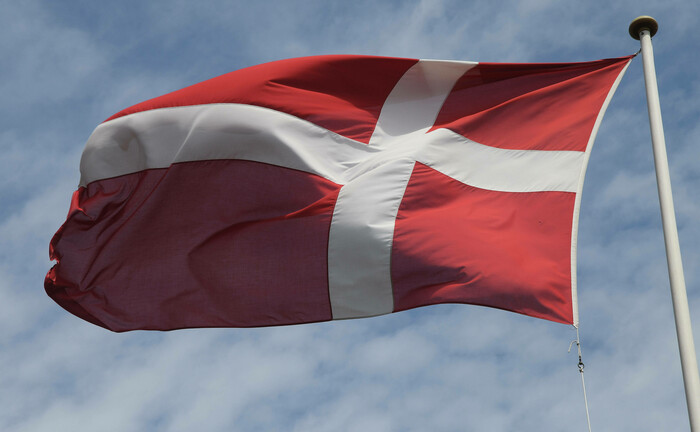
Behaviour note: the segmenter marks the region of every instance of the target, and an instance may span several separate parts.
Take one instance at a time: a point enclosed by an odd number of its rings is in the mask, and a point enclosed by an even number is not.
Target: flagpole
[[[661,210],[675,322],[679,347],[691,432],[700,432],[700,381],[694,344],[687,296],[682,265],[680,248],[673,203],[668,163],[662,121],[651,39],[658,29],[658,24],[651,16],[641,16],[632,21],[629,28],[630,35],[635,39],[640,40],[646,89],[647,100],[658,190]]]

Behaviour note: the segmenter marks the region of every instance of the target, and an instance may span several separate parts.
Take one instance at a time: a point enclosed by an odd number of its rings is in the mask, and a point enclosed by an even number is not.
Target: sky
[[[261,329],[207,329],[115,334],[71,316],[44,294],[43,279],[50,266],[47,243],[66,217],[71,195],[78,185],[80,154],[90,133],[104,119],[130,105],[236,69],[278,59],[319,54],[356,54],[498,62],[569,62],[635,54],[640,45],[626,33],[631,20],[640,15],[654,15],[661,27],[653,40],[679,232],[696,346],[700,346],[700,265],[700,60],[698,56],[700,3],[692,1],[473,1],[457,0],[385,1],[77,1],[0,0],[0,246],[0,430],[6,431],[414,431],[585,431],[586,421],[576,355],[566,351],[576,332],[572,327],[499,310],[465,305],[438,305],[374,318]],[[580,327],[592,430],[689,431],[672,309],[648,125],[641,58],[634,59],[608,109],[591,156],[582,197],[578,251]]]

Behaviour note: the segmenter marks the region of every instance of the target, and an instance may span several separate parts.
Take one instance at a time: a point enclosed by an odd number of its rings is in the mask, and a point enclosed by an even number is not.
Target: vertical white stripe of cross
[[[455,179],[483,189],[518,192],[550,190],[576,191],[584,153],[559,151],[505,150],[481,145],[445,129],[438,129],[429,133],[446,98],[457,80],[477,63],[421,60],[404,74],[386,100],[369,144],[369,157],[348,170],[334,210],[330,231],[328,255],[329,290],[333,319],[340,319],[380,315],[394,311],[390,263],[395,221],[405,190],[416,162],[421,162]]]

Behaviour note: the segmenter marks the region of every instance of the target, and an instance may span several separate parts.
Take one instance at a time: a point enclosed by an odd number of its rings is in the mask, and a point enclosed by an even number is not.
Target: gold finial
[[[651,38],[656,34],[658,29],[658,25],[657,21],[653,18],[649,16],[639,16],[632,21],[629,27],[629,33],[632,38],[639,40],[641,31],[645,30],[649,30]]]

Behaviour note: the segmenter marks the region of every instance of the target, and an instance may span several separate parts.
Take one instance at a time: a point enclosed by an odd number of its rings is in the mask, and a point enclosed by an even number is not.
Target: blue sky
[[[640,46],[626,34],[629,21],[641,14],[653,15],[661,25],[654,44],[679,229],[696,344],[700,347],[700,167],[700,62],[697,58],[699,3],[688,1],[440,1],[262,1],[258,2],[190,1],[121,2],[2,0],[0,19],[0,200],[0,431],[464,431],[583,431],[586,427],[576,356],[566,350],[575,333],[571,327],[477,306],[442,305],[369,319],[263,329],[214,329],[114,334],[73,317],[51,301],[43,291],[43,277],[50,266],[47,243],[64,219],[79,178],[78,165],[84,142],[97,125],[112,114],[135,103],[232,70],[276,59],[329,53],[360,54],[481,61],[556,62],[589,60],[633,54]],[[689,430],[670,298],[648,126],[640,58],[634,59],[605,116],[589,165],[581,207],[578,272],[581,331],[593,430]]]

